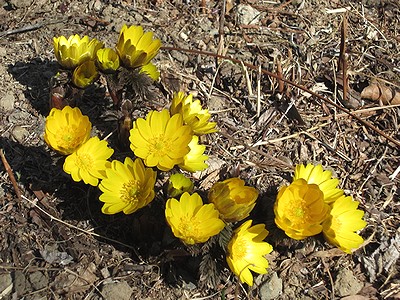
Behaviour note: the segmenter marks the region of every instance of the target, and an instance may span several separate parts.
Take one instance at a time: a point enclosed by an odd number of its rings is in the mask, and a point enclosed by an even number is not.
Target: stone
[[[276,272],[274,272],[270,275],[269,279],[260,285],[260,298],[263,300],[271,300],[277,298],[282,292],[282,287],[283,289],[282,283],[282,279],[278,277]]]
[[[14,109],[15,99],[16,101],[14,94],[12,93],[7,93],[1,98],[0,105],[0,111],[6,112],[11,111]]]
[[[341,269],[338,273],[335,280],[334,285],[335,290],[338,296],[343,297],[351,295],[355,295],[364,287],[363,283],[356,278],[351,270],[347,269]]]
[[[18,270],[14,272],[14,289],[17,295],[19,296],[23,295],[27,292],[31,290],[32,288],[29,282],[22,271]]]
[[[244,25],[254,25],[260,22],[260,12],[256,9],[249,5],[240,4],[237,9],[237,15],[238,23]]]
[[[101,292],[104,297],[105,300],[128,300],[130,299],[133,292],[133,289],[129,286],[127,282],[123,281],[124,282],[116,282],[110,283],[103,285]]]
[[[0,274],[0,295],[6,296],[11,293],[13,287],[12,278],[10,273],[3,273],[5,274]]]
[[[7,51],[5,47],[0,47],[0,57],[6,57],[7,53]]]
[[[19,110],[20,109],[15,109],[8,117],[8,119],[9,123],[14,124],[26,124],[26,121],[32,119],[32,115],[25,111]]]
[[[12,135],[17,142],[21,144],[22,144],[25,139],[25,138],[29,136],[29,131],[25,128],[19,125],[18,125],[14,127],[12,131]]]
[[[42,272],[38,271],[37,271],[35,272],[34,272],[29,275],[29,279],[31,284],[34,289],[35,290],[39,290],[44,288],[48,286],[48,279]]]
[[[26,8],[30,6],[31,6],[32,2],[31,0],[9,0],[9,3],[17,8]]]

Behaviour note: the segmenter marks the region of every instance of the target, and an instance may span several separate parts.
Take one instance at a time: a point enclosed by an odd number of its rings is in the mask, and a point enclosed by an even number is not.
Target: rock
[[[363,287],[363,283],[358,280],[354,275],[352,271],[348,269],[341,269],[338,273],[335,280],[334,287],[336,291],[338,296],[343,297],[357,294]]]
[[[14,127],[12,131],[12,135],[17,142],[21,144],[22,144],[26,137],[29,136],[29,131],[25,128],[21,126],[18,125]]]
[[[90,1],[88,5],[89,11],[90,11],[94,10],[99,12],[101,9],[102,8],[102,4],[100,0],[93,0],[91,1]]]
[[[238,22],[239,24],[248,25],[253,25],[258,23],[260,19],[260,12],[256,9],[249,5],[240,4],[237,9],[237,16]]]
[[[31,6],[32,2],[31,0],[10,0],[9,3],[15,7],[18,8],[26,8],[30,6]]]
[[[110,283],[103,285],[101,292],[104,297],[105,300],[128,300],[130,299],[133,292],[133,289],[129,286],[127,282],[123,281],[124,282],[116,282]]]
[[[25,111],[22,111],[18,109],[15,109],[8,117],[8,119],[9,123],[14,124],[26,124],[26,121],[32,119],[32,115]]]
[[[0,274],[0,295],[6,296],[11,293],[13,287],[12,278],[10,273],[3,273],[5,274]]]
[[[13,93],[7,93],[1,98],[0,105],[0,111],[6,112],[11,111],[14,109],[15,97]]]
[[[7,51],[5,47],[0,47],[0,57],[6,57],[7,53]]]
[[[263,300],[269,300],[277,298],[282,292],[282,279],[278,277],[276,272],[273,272],[268,280],[261,284],[260,289],[260,298]]]
[[[39,290],[44,288],[47,287],[48,283],[48,279],[42,272],[38,271],[37,271],[35,272],[34,272],[29,275],[29,279],[32,286],[35,290]]]
[[[24,295],[26,292],[31,290],[32,288],[29,282],[22,271],[18,270],[14,272],[14,290],[18,296]]]

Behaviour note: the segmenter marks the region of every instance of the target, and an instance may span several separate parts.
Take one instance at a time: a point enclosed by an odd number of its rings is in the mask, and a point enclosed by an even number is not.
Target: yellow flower
[[[94,61],[90,60],[90,61],[83,62],[82,64],[75,68],[75,69],[72,76],[72,81],[74,85],[80,88],[85,88],[91,84],[98,78],[99,74],[96,68]]]
[[[246,218],[254,207],[258,196],[258,191],[254,188],[249,186],[245,186],[245,182],[239,178],[232,178],[219,182],[215,183],[209,191],[208,196],[209,201],[214,204],[220,213],[222,219],[227,222],[231,222],[240,221]]]
[[[186,96],[184,92],[179,92],[174,94],[172,101],[170,109],[172,115],[179,113],[183,115],[184,122],[192,127],[194,134],[201,135],[211,133],[217,131],[215,122],[208,122],[211,116],[207,109],[203,109],[199,100],[193,101],[193,96],[190,94]]]
[[[184,192],[188,192],[190,193],[193,191],[194,185],[192,181],[181,173],[176,173],[172,175],[171,175],[169,179],[169,183],[167,189],[168,196],[173,198],[178,196],[184,193]]]
[[[324,194],[324,200],[328,205],[334,201],[343,194],[343,190],[337,188],[339,181],[338,179],[332,177],[332,172],[328,171],[324,171],[321,165],[314,166],[313,164],[308,164],[305,166],[302,164],[296,166],[293,181],[301,178],[307,181],[308,184],[317,184],[319,188]]]
[[[161,43],[159,39],[153,40],[153,32],[148,32],[144,33],[142,26],[132,26],[128,27],[124,24],[120,32],[119,39],[117,43],[116,48],[118,54],[120,58],[126,67],[133,68],[143,66],[149,63],[151,59],[153,59],[160,49]]]
[[[206,148],[204,145],[199,145],[198,143],[199,137],[194,135],[192,138],[191,142],[189,144],[190,151],[186,156],[185,154],[183,163],[179,164],[179,167],[184,170],[189,172],[193,172],[205,170],[208,166],[205,162],[208,158],[208,156],[203,154]]]
[[[122,211],[126,214],[130,214],[145,206],[151,202],[155,196],[154,187],[156,179],[156,172],[151,169],[144,166],[141,159],[137,159],[133,162],[131,158],[126,157],[124,163],[115,160],[111,162],[111,167],[106,169],[106,178],[101,181],[99,188],[103,193],[99,198],[104,204],[101,211],[105,214],[115,214]]]
[[[97,186],[100,179],[105,179],[105,171],[107,167],[110,167],[110,162],[108,160],[114,152],[114,150],[107,147],[108,143],[104,140],[100,141],[98,137],[92,137],[74,152],[66,157],[63,168],[66,173],[71,175],[73,180],[77,182],[83,180],[85,184],[89,184],[93,186]]]
[[[351,196],[345,196],[343,195],[332,204],[330,212],[322,225],[323,227],[323,233],[328,242],[338,247],[346,253],[351,253],[353,249],[357,249],[364,241],[362,237],[355,232],[364,228],[367,223],[363,220],[364,212],[361,210],[357,209],[359,202],[353,200]]]
[[[150,62],[142,67],[141,68],[139,73],[144,73],[148,75],[149,77],[155,81],[156,81],[159,79],[160,75],[160,73],[157,68],[154,64]]]
[[[251,227],[252,223],[252,220],[248,220],[235,230],[232,238],[228,245],[227,262],[232,272],[239,277],[240,281],[251,286],[253,285],[253,276],[250,270],[260,274],[267,274],[268,260],[263,256],[270,253],[273,249],[269,243],[263,241],[269,232],[265,228],[265,224],[258,224]]]
[[[88,117],[83,115],[79,109],[80,108],[71,108],[70,106],[66,106],[61,110],[54,108],[51,110],[49,115],[46,120],[44,139],[49,146],[63,155],[68,155],[72,153],[90,138],[91,124]]]
[[[191,150],[188,145],[192,137],[192,131],[190,126],[184,125],[181,115],[175,115],[171,117],[167,109],[160,112],[154,111],[149,112],[146,119],[138,118],[134,124],[134,128],[130,130],[130,137],[129,139],[131,143],[130,147],[137,157],[143,158],[146,166],[155,167],[163,171],[167,171],[171,169],[177,164],[182,163],[185,155]]]
[[[285,231],[286,235],[294,239],[299,240],[318,234],[322,231],[322,227],[321,223],[325,220],[329,209],[329,207],[324,201],[324,196],[316,184],[309,184],[303,179],[297,179],[288,186],[283,187],[279,190],[274,207],[275,217],[275,222],[279,228]]]
[[[174,236],[180,239],[187,244],[192,245],[198,243],[204,243],[212,236],[217,235],[225,226],[224,222],[218,217],[219,213],[215,208],[213,204],[204,204],[200,196],[196,192],[192,195],[186,192],[180,197],[180,202],[174,198],[167,199],[165,213],[166,219],[173,232]]]
[[[118,55],[113,49],[109,48],[102,48],[104,49],[99,49],[96,54],[97,62],[98,65],[101,70],[107,73],[111,73],[116,71],[119,68],[120,64],[119,56]]]
[[[104,44],[96,39],[95,38],[90,40],[88,36],[85,36],[81,39],[77,33],[76,35],[72,35],[67,39],[63,36],[53,38],[53,43],[55,55],[60,65],[68,69],[72,69],[86,61],[94,59],[97,51],[101,48],[103,48]]]

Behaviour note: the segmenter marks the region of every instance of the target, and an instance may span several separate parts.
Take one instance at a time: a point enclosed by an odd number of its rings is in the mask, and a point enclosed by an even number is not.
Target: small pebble
[[[5,57],[7,53],[6,48],[4,47],[0,47],[0,57]]]
[[[133,292],[132,288],[129,286],[127,282],[123,281],[122,282],[118,282],[110,283],[103,285],[102,291],[101,292],[105,300],[128,300],[130,299]]]
[[[14,109],[15,99],[16,101],[14,94],[12,93],[8,93],[2,97],[0,103],[0,111],[6,112],[11,111]]]
[[[12,131],[12,135],[17,142],[21,144],[22,144],[25,139],[29,134],[28,130],[25,128],[21,126],[18,125],[14,127]]]
[[[242,4],[238,6],[237,11],[238,22],[239,24],[248,25],[254,25],[258,23],[259,23],[260,17],[260,12],[256,9],[249,5],[242,5]]]
[[[347,269],[342,269],[338,271],[334,285],[335,289],[338,295],[338,296],[342,297],[352,295],[356,295],[363,287],[363,283],[356,278],[351,270]]]
[[[0,295],[6,296],[11,293],[13,287],[12,278],[10,273],[3,273],[5,274],[0,274]]]
[[[277,298],[282,292],[282,279],[278,277],[276,272],[272,273],[269,279],[260,286],[260,296],[262,300],[271,300]]]

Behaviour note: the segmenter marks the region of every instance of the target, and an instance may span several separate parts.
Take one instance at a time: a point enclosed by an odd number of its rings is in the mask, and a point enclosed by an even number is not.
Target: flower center
[[[247,244],[245,240],[241,239],[237,239],[233,245],[232,250],[232,255],[234,259],[232,260],[241,260],[245,258],[247,254]]]
[[[185,216],[187,217],[184,217],[180,218],[180,222],[178,228],[182,235],[189,238],[193,237],[194,238],[199,236],[199,226],[200,222],[194,218],[192,218]]]
[[[136,180],[130,180],[130,181],[123,184],[121,192],[121,200],[128,203],[133,204],[138,202],[141,193],[140,182]]]
[[[157,137],[155,137],[151,140],[150,141],[151,149],[150,147],[150,152],[151,154],[155,154],[155,156],[161,157],[166,155],[170,152],[172,151],[171,148],[172,145],[171,144],[170,140],[168,139],[162,134]]]
[[[305,208],[305,204],[302,200],[296,203],[292,203],[295,201],[292,201],[291,206],[288,207],[288,218],[292,223],[297,224],[306,224],[308,219],[309,215],[307,208],[306,206]]]
[[[81,135],[80,135],[77,127],[73,126],[68,126],[63,128],[57,132],[56,136],[58,136],[58,144],[61,148],[68,149],[74,149],[80,144],[81,140]]]
[[[303,208],[301,207],[297,207],[296,209],[295,207],[294,214],[297,218],[303,218],[303,217],[305,213]]]
[[[92,156],[86,153],[82,153],[84,154],[77,155],[76,158],[75,162],[77,167],[84,170],[88,171],[91,170],[91,169],[93,165],[93,160]]]

